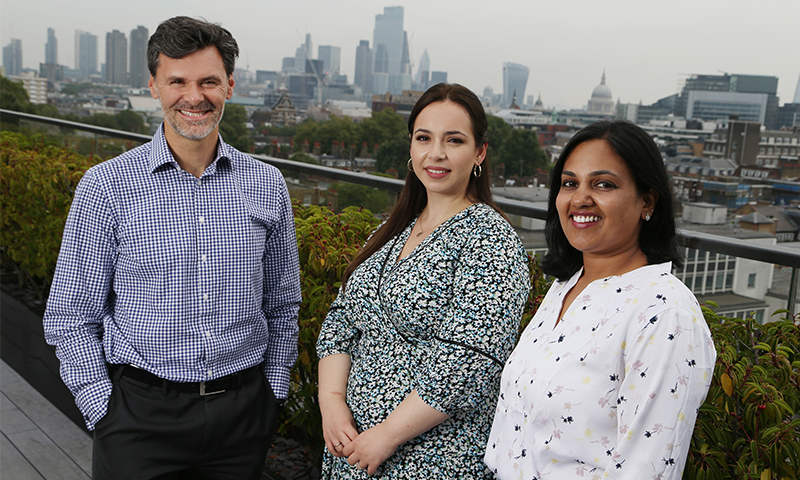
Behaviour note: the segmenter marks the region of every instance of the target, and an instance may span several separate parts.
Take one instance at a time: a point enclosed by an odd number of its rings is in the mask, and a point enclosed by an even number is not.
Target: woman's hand
[[[322,358],[319,362],[319,401],[323,424],[323,435],[327,449],[335,456],[341,457],[344,447],[352,442],[358,435],[354,418],[345,400],[345,394],[347,387],[347,380],[351,364],[350,356],[346,354],[335,354]]]
[[[385,423],[381,423],[363,432],[354,440],[343,448],[342,454],[348,457],[348,464],[353,465],[359,464],[357,468],[364,470],[370,475],[374,475],[379,467],[388,457],[392,455],[402,442],[394,435],[390,428],[387,428]]]
[[[330,395],[325,403],[321,402],[321,410],[323,425],[323,435],[326,446],[331,453],[336,457],[340,457],[344,456],[342,452],[349,445],[359,436],[353,416],[343,398],[334,395]]]

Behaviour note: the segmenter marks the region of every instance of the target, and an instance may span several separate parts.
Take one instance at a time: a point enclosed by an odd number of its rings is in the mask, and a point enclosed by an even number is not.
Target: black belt
[[[182,392],[197,393],[201,396],[211,395],[221,393],[230,390],[235,390],[256,377],[258,374],[262,374],[261,364],[210,381],[198,382],[175,382],[163,379],[145,370],[128,365],[120,365],[110,364],[109,368],[111,371],[138,381],[167,390],[173,390]],[[117,373],[120,368],[122,373]]]

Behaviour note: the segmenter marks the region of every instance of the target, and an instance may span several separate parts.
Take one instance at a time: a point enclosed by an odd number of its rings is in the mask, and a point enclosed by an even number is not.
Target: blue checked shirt
[[[45,340],[56,347],[62,379],[72,392],[90,430],[105,414],[112,387],[105,363],[134,365],[165,379],[184,383],[212,380],[264,362],[264,371],[278,399],[287,397],[290,371],[297,357],[297,316],[300,297],[299,269],[293,216],[286,184],[277,169],[257,161],[219,140],[216,158],[199,179],[179,168],[167,145],[162,127],[151,142],[91,168],[79,182],[65,227],[59,258],[44,318]]]

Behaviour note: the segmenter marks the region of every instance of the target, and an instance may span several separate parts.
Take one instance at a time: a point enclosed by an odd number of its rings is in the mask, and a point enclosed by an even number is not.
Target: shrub
[[[54,272],[64,225],[75,187],[85,171],[98,162],[97,158],[87,157],[46,143],[39,137],[30,138],[20,134],[0,131],[0,187],[2,194],[2,216],[0,220],[0,250],[5,264],[12,264],[17,271],[20,286],[34,289],[41,302],[45,298]]]
[[[800,404],[800,338],[798,324],[788,318],[762,325],[752,318],[745,319],[721,317],[705,306],[704,314],[716,346],[718,356],[710,389],[705,402],[700,409],[684,474],[686,479],[796,479],[800,470],[800,419],[797,414]]]
[[[298,319],[300,330],[298,342],[299,358],[291,373],[290,391],[283,417],[278,430],[280,434],[294,436],[320,451],[323,445],[322,426],[317,394],[318,360],[316,353],[316,343],[323,320],[338,291],[345,269],[379,222],[369,211],[351,207],[346,208],[338,215],[327,208],[316,206],[305,207],[295,202],[294,209],[301,274],[302,298]]]

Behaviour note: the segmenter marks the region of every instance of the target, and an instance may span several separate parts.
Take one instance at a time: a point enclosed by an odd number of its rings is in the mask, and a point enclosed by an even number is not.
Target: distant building
[[[322,63],[322,69],[327,75],[331,76],[338,75],[340,70],[340,66],[341,48],[337,46],[323,45],[318,46],[318,58]]]
[[[131,31],[130,38],[130,85],[135,88],[143,88],[147,87],[149,79],[149,71],[147,65],[147,46],[149,38],[149,34],[148,29],[143,26],[138,26],[136,29]]]
[[[441,83],[448,83],[448,77],[447,72],[439,71],[432,71],[430,77],[429,86],[435,85]]]
[[[401,74],[404,49],[404,32],[403,28],[404,16],[404,7],[400,6],[384,7],[384,13],[375,15],[375,24],[373,34],[373,47],[375,54],[373,72],[395,74]]]
[[[768,129],[776,129],[778,105],[777,88],[778,78],[773,76],[765,76],[730,74],[721,75],[691,75],[684,84],[676,106],[676,114],[688,119],[715,120],[737,114],[740,120],[759,122]]]
[[[128,47],[126,38],[123,32],[118,30],[114,30],[106,34],[106,50],[105,77],[107,82],[114,85],[128,85],[127,56]]]
[[[419,89],[423,90],[427,89],[429,85],[430,67],[430,60],[429,55],[426,48],[420,59],[415,80],[419,85]]]
[[[293,104],[288,95],[284,93],[273,106],[270,112],[270,122],[275,125],[280,125],[291,126],[296,125],[297,121],[298,110]]]
[[[23,85],[28,94],[31,103],[38,104],[43,104],[47,103],[47,78],[39,77],[34,73],[29,71],[20,75],[14,76],[9,76],[9,79],[16,82],[22,82]]]
[[[508,108],[511,104],[514,97],[520,98],[524,98],[529,75],[529,68],[520,64],[509,62],[503,63],[503,94],[502,108]]]
[[[800,104],[800,76],[799,74],[793,101],[793,103],[798,104]]]
[[[258,85],[271,84],[273,88],[277,87],[278,80],[279,76],[277,71],[270,71],[256,70],[256,84]]]
[[[777,123],[779,128],[790,127],[788,128],[800,127],[800,101],[796,101],[795,103],[787,103],[778,108],[778,118]]]
[[[365,93],[372,93],[372,63],[373,65],[372,51],[367,40],[361,40],[356,50],[356,56],[354,78],[354,84],[360,87]]]
[[[55,35],[55,30],[52,28],[47,28],[47,41],[45,45],[45,64],[49,64],[58,65],[58,44],[57,39]]]
[[[391,108],[397,113],[403,116],[404,120],[408,120],[411,112],[417,100],[421,97],[424,92],[418,91],[403,91],[401,95],[393,95],[389,92],[382,95],[376,94],[372,96],[372,113],[377,113],[387,108]]]
[[[80,30],[75,30],[75,70],[78,70],[84,78],[88,78],[98,72],[98,57],[97,36]]]
[[[3,66],[5,70],[5,75],[10,77],[20,75],[22,71],[22,51],[21,40],[12,38],[7,46],[3,47]]]
[[[605,72],[603,72],[600,84],[593,90],[592,95],[588,103],[587,113],[602,116],[614,116],[616,112],[615,103],[613,99],[611,90],[606,84],[606,79]]]

